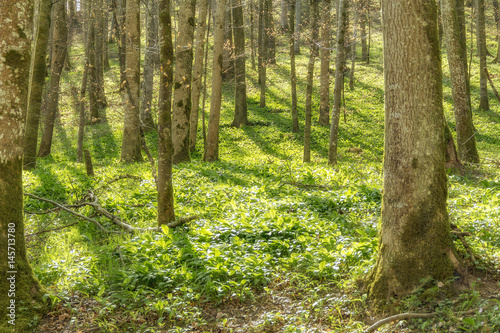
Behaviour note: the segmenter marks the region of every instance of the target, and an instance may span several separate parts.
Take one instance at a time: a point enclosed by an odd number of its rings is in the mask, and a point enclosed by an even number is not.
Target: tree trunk
[[[208,5],[208,0],[202,0],[199,2],[198,21],[196,32],[196,40],[195,57],[193,70],[192,91],[192,109],[190,117],[190,150],[194,152],[196,145],[199,110],[200,109],[199,105],[201,92],[202,74],[203,66],[203,58],[205,42],[205,33],[207,21]]]
[[[97,20],[95,7],[97,6],[96,0],[89,0],[90,9],[88,13],[87,19],[89,23],[88,26],[88,41],[86,44],[87,49],[86,51],[89,55],[89,95],[90,117],[89,122],[92,124],[99,122],[100,113],[98,99],[98,68],[96,56],[97,55],[96,48]]]
[[[246,78],[246,72],[245,63],[246,59],[245,54],[245,39],[243,13],[243,4],[242,0],[233,0],[233,31],[235,51],[235,111],[232,126],[236,127],[240,127],[246,124],[248,120],[247,111]]]
[[[276,65],[276,36],[275,27],[274,23],[273,0],[266,0],[267,15],[266,19],[267,19],[266,27],[267,27],[266,31],[267,35],[268,47],[268,63],[272,65]]]
[[[281,27],[280,29],[282,33],[284,33],[288,32],[289,27],[288,20],[289,0],[281,0],[281,14],[280,19]]]
[[[330,95],[330,79],[329,75],[330,57],[330,8],[331,0],[322,0],[321,21],[321,43],[322,47],[320,53],[321,62],[320,83],[320,99],[319,122],[320,126],[329,126],[329,117],[330,105],[329,101]]]
[[[179,25],[175,57],[176,61],[175,69],[172,123],[172,136],[174,152],[173,157],[173,164],[191,161],[189,140],[190,130],[191,98],[191,83],[192,73],[195,14],[196,0],[187,0],[180,6],[178,23]]]
[[[0,307],[1,329],[6,332],[28,332],[32,330],[32,320],[36,317],[41,318],[48,308],[43,300],[45,291],[35,277],[28,261],[24,235],[23,204],[23,191],[22,168],[24,129],[27,110],[27,99],[29,83],[30,59],[31,50],[33,1],[28,0],[3,1],[0,19],[0,32],[2,39],[0,46],[0,53],[2,57],[0,64],[0,75],[2,82],[0,105],[0,113],[2,117],[0,124],[0,187],[0,245],[0,300]]]
[[[254,0],[250,0],[249,2],[250,22],[250,33],[251,53],[251,59],[252,69],[255,70],[256,68],[255,58],[256,50],[255,52],[256,46],[255,48],[254,25],[255,27],[254,16],[255,12],[254,5]]]
[[[158,65],[159,56],[158,47],[158,0],[148,0],[146,14],[147,12],[146,22],[147,26],[146,49],[145,47],[143,78],[143,88],[141,108],[141,124],[145,132],[153,130],[156,128],[152,117],[153,95],[153,86],[154,72]]]
[[[102,39],[103,51],[103,69],[105,70],[109,70],[110,68],[108,49],[108,42],[109,44],[108,37],[109,15],[109,10],[108,1],[104,0],[103,9],[103,27],[101,41]]]
[[[495,63],[500,63],[500,57],[499,59],[500,51],[500,10],[498,0],[493,0],[492,2],[494,11],[494,15],[496,30],[497,50],[496,56],[492,62]]]
[[[469,83],[467,71],[467,55],[465,29],[464,4],[463,0],[441,0],[443,25],[446,44],[448,61],[449,65],[456,125],[458,149],[458,156],[463,161],[478,163],[479,157],[476,145],[472,114]]]
[[[352,39],[350,47],[351,57],[351,67],[349,73],[349,89],[352,90],[354,89],[355,67],[356,53],[357,35],[356,31],[357,23],[357,13],[355,13],[355,17],[353,21],[352,28],[353,32],[352,35]]]
[[[306,95],[305,110],[304,144],[303,162],[311,162],[310,153],[311,127],[312,111],[312,98],[314,67],[315,58],[318,56],[318,27],[317,18],[319,14],[318,6],[319,0],[310,0],[311,9],[310,10],[311,34],[310,46],[311,48],[309,59],[307,75]]]
[[[295,9],[296,3],[301,0],[291,0],[290,7],[290,16],[289,20],[290,24],[289,45],[289,50],[291,61],[291,78],[291,86],[292,108],[291,112],[292,116],[292,132],[296,133],[299,132],[299,126],[297,106],[297,93],[296,88],[297,84],[296,79],[295,51]]]
[[[359,12],[358,10],[360,28],[361,48],[361,53],[362,51],[361,60],[364,62],[368,62],[368,48],[367,39],[366,24],[368,23],[369,7],[369,0],[361,0],[358,2],[359,8]]]
[[[113,18],[116,23],[116,30],[118,53],[120,69],[120,76],[119,89],[121,93],[125,92],[126,72],[125,73],[126,67],[125,61],[126,55],[126,43],[125,22],[125,18],[126,4],[127,0],[112,0],[113,8]]]
[[[35,45],[33,66],[30,83],[26,129],[24,141],[24,170],[32,169],[36,167],[36,151],[38,143],[38,135],[40,120],[40,114],[44,87],[45,83],[46,67],[46,56],[48,43],[50,24],[52,0],[42,0],[38,17],[38,26]]]
[[[173,72],[174,55],[172,37],[170,6],[170,0],[159,0],[159,5],[160,49],[160,84],[159,95],[158,118],[158,213],[157,217],[159,226],[166,224],[175,220],[174,199],[172,180],[172,155],[173,149],[171,127],[171,100],[172,94]]]
[[[441,66],[437,26],[437,9],[435,0],[395,0],[390,2],[382,1],[382,14],[384,37],[385,119],[384,173],[381,228],[377,263],[368,278],[367,292],[370,298],[380,301],[386,301],[393,297],[402,297],[412,292],[424,278],[432,278],[438,281],[444,281],[463,273],[456,256],[450,233],[450,223],[446,209],[447,190],[444,155],[445,147],[443,125]]]
[[[79,126],[77,142],[77,162],[81,163],[83,160],[83,143],[84,139],[85,119],[85,100],[87,83],[88,69],[89,65],[88,56],[86,56],[82,78],[80,94],[80,98],[79,121]]]
[[[268,54],[268,43],[266,29],[267,31],[267,24],[268,19],[267,8],[267,4],[265,0],[259,0],[259,73],[260,95],[260,102],[259,106],[262,108],[266,106],[266,99],[265,95],[266,89],[266,74]]]
[[[209,120],[208,125],[207,142],[205,149],[203,160],[209,162],[216,161],[219,159],[218,152],[218,139],[220,115],[222,92],[222,77],[223,55],[222,57],[224,38],[224,28],[225,0],[219,0],[217,4],[216,15],[216,23],[214,29],[213,63],[211,100]]]
[[[223,78],[224,82],[228,82],[234,79],[235,72],[234,56],[233,30],[232,25],[232,11],[227,7],[225,14],[224,46],[223,57]],[[227,0],[228,7],[232,7],[232,0]]]
[[[60,79],[62,72],[66,55],[67,35],[67,23],[65,2],[61,1],[53,4],[54,17],[53,15],[54,21],[53,20],[54,27],[52,49],[52,61],[49,92],[44,124],[44,130],[38,154],[38,156],[44,157],[49,155],[51,151],[52,140],[55,121],[57,113],[58,107],[60,84]]]
[[[486,66],[486,58],[487,54],[486,45],[485,22],[485,5],[484,0],[476,0],[477,24],[476,28],[477,34],[477,40],[479,60],[480,71],[480,103],[479,108],[485,110],[489,110],[489,104],[487,86],[487,78],[484,69]]]
[[[127,40],[126,69],[126,81],[125,86],[127,99],[124,114],[124,126],[121,153],[121,162],[134,162],[143,160],[141,153],[139,100],[140,92],[140,0],[127,0],[126,13],[126,24]]]
[[[294,51],[296,55],[300,55],[300,45],[301,27],[302,29],[301,22],[301,0],[296,0],[295,13],[295,34]]]
[[[339,0],[338,9],[337,49],[334,96],[334,108],[332,114],[332,118],[330,130],[329,145],[329,157],[328,164],[332,165],[336,165],[337,161],[337,149],[341,103],[342,92],[344,84],[344,77],[343,72],[345,60],[345,39],[347,20],[347,15],[348,0]]]

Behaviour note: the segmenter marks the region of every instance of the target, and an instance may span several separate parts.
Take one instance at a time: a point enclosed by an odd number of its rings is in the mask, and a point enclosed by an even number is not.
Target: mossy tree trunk
[[[444,165],[444,154],[445,146],[443,126],[442,87],[441,63],[437,27],[437,13],[436,2],[432,0],[395,0],[382,3],[384,51],[385,103],[385,118],[384,175],[381,226],[377,261],[367,280],[367,291],[370,298],[380,301],[386,301],[393,297],[403,297],[415,289],[423,278],[432,278],[438,281],[444,281],[463,273],[455,254],[446,207],[447,187]]]
[[[289,15],[290,15],[289,22],[290,22],[289,29],[289,52],[291,60],[290,68],[291,74],[290,78],[291,82],[291,86],[292,108],[291,112],[292,118],[292,132],[296,133],[299,132],[299,126],[297,106],[297,93],[296,88],[297,84],[296,75],[295,52],[295,7],[298,0],[291,0],[290,4],[290,8]]]
[[[207,162],[217,161],[219,159],[218,152],[218,146],[219,126],[221,105],[222,93],[222,80],[223,58],[224,28],[224,19],[226,0],[220,0],[217,2],[216,15],[216,22],[214,28],[213,62],[211,101],[207,135],[207,140],[205,148],[203,160]]]
[[[173,75],[174,52],[173,49],[170,6],[170,0],[159,0],[159,27],[160,31],[159,35],[160,43],[160,80],[159,95],[158,118],[158,189],[158,214],[157,218],[159,226],[166,224],[175,220],[174,199],[172,180],[172,154],[173,150],[171,126],[171,106]]]
[[[193,51],[195,20],[195,14],[196,0],[183,0],[179,10],[178,30],[175,60],[176,59],[174,79],[173,111],[172,118],[172,136],[174,152],[173,157],[173,164],[191,161],[189,140],[190,128],[191,100],[191,89],[193,58]]]
[[[480,103],[479,108],[485,110],[489,110],[489,103],[487,87],[487,78],[484,69],[486,66],[486,59],[487,53],[486,44],[485,21],[485,0],[475,0],[477,17],[476,15],[477,24],[476,22],[477,41],[479,61],[480,85]]]
[[[0,332],[29,332],[31,323],[35,316],[41,317],[47,309],[43,302],[44,290],[34,275],[28,261],[24,235],[22,170],[23,145],[28,95],[32,30],[33,0],[22,0],[20,1],[1,1],[2,13],[0,17],[0,33],[3,41],[0,45],[0,75],[2,82],[7,84],[2,84],[0,100],[0,114],[2,118],[0,126],[0,194]]]
[[[465,30],[464,4],[463,0],[441,0],[443,25],[450,73],[457,136],[458,154],[459,158],[463,161],[479,163],[479,156],[476,146],[475,133],[473,124],[469,82],[468,76],[466,40]]]
[[[127,0],[126,15],[126,42],[127,46],[126,63],[126,81],[125,85],[127,100],[124,112],[124,126],[121,153],[121,162],[135,162],[143,160],[141,152],[140,133],[140,107],[139,103],[140,89],[140,0]]]
[[[192,90],[191,101],[192,99],[192,108],[190,116],[190,150],[195,151],[196,144],[200,104],[201,86],[202,80],[203,60],[204,48],[206,40],[205,39],[205,32],[207,24],[208,2],[210,0],[199,0],[198,17],[198,22],[196,30],[196,41],[194,63],[193,69]]]
[[[38,141],[38,135],[43,92],[45,83],[46,67],[46,58],[49,35],[52,0],[41,0],[38,18],[38,25],[35,43],[33,66],[31,73],[27,115],[25,136],[24,141],[24,158],[23,162],[25,170],[36,168],[36,157]]]
[[[331,0],[322,0],[321,19],[321,46],[320,56],[321,60],[320,83],[320,98],[319,121],[320,125],[325,126],[329,126],[330,96],[330,78],[329,74],[330,58],[330,7]]]
[[[328,164],[333,165],[337,164],[337,149],[341,103],[342,92],[344,85],[344,77],[343,73],[345,61],[345,38],[347,23],[347,14],[348,0],[339,0],[338,7],[338,18],[337,41],[336,69],[335,74],[334,101],[334,106],[332,114],[332,119],[330,127],[329,148]]]
[[[304,141],[303,162],[311,162],[310,149],[311,133],[312,111],[312,96],[314,73],[314,67],[315,59],[318,55],[318,22],[317,18],[319,14],[319,0],[310,0],[310,16],[311,28],[310,53],[308,65],[306,90],[305,113]]]
[[[67,35],[67,26],[66,7],[64,1],[59,1],[53,5],[53,22],[54,26],[52,46],[52,62],[51,69],[50,84],[44,123],[44,129],[39,150],[37,155],[42,157],[50,155],[55,121],[58,108],[60,85],[60,79],[64,65],[66,55]]]
[[[235,51],[235,106],[233,122],[231,126],[240,127],[246,124],[248,120],[247,109],[246,80],[246,69],[245,64],[246,60],[245,51],[245,39],[243,13],[243,4],[242,0],[233,0],[232,14],[233,20],[233,32]]]

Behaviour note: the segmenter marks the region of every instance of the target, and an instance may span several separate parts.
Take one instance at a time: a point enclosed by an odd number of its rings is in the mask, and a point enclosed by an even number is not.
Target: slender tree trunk
[[[368,22],[368,18],[369,12],[368,13],[369,3],[370,0],[359,0],[358,4],[359,12],[358,10],[360,28],[361,48],[362,52],[361,59],[364,62],[368,62],[368,52],[367,35],[366,26]]]
[[[96,58],[95,61],[97,82],[96,91],[97,101],[99,110],[104,109],[107,105],[107,100],[105,95],[104,84],[104,65],[103,46],[105,41],[104,28],[104,13],[106,12],[103,0],[93,0],[96,1],[95,11],[94,13],[96,20],[95,49],[95,54]]]
[[[108,49],[108,42],[109,44],[108,37],[109,15],[109,11],[108,0],[104,0],[103,5],[103,27],[101,41],[102,39],[103,51],[103,69],[105,70],[109,70],[110,68]]]
[[[312,35],[310,43],[311,50],[309,58],[307,77],[306,93],[305,114],[304,141],[304,147],[303,162],[311,162],[310,151],[311,130],[312,108],[312,95],[313,85],[314,65],[315,59],[318,55],[318,28],[317,17],[319,16],[319,12],[318,8],[320,0],[310,0],[311,9],[310,11],[311,33]]]
[[[443,122],[441,66],[437,26],[437,9],[435,0],[395,0],[382,2],[382,14],[384,37],[385,117],[384,173],[381,227],[377,262],[368,278],[368,296],[376,300],[385,301],[392,297],[401,298],[415,290],[424,278],[431,278],[437,281],[446,281],[456,275],[461,276],[463,272],[456,257],[450,233],[450,224],[446,207],[447,188],[443,153],[445,149]]]
[[[174,52],[173,49],[172,36],[170,6],[170,0],[159,0],[159,9],[160,45],[161,49],[160,54],[160,84],[159,95],[158,118],[158,218],[157,216],[159,226],[163,225],[175,220],[174,199],[172,180],[172,155],[173,149],[171,127],[171,106],[173,75]]]
[[[159,62],[158,53],[158,0],[148,0],[146,13],[147,13],[146,23],[147,25],[147,35],[144,59],[143,82],[143,89],[141,107],[141,124],[145,132],[153,130],[156,128],[152,117],[153,97],[153,82],[155,69],[158,67],[158,60]]]
[[[23,204],[23,186],[22,175],[23,139],[27,108],[32,30],[33,0],[21,0],[19,1],[1,1],[2,15],[0,15],[0,34],[2,38],[0,45],[0,53],[2,57],[0,64],[0,77],[2,81],[0,104],[0,114],[2,118],[0,125],[0,180],[0,245],[0,307],[1,329],[5,332],[28,332],[32,330],[32,319],[36,317],[41,318],[48,309],[43,299],[45,291],[35,277],[28,261],[24,235]]]
[[[199,0],[198,22],[196,32],[196,40],[195,57],[193,70],[192,91],[192,109],[190,117],[190,150],[194,151],[196,146],[199,112],[200,108],[199,106],[201,90],[204,48],[206,40],[205,39],[205,31],[206,29],[209,0]]]
[[[211,104],[210,107],[210,113],[208,125],[207,142],[205,149],[203,160],[207,162],[217,161],[219,159],[218,152],[218,140],[222,90],[222,74],[223,58],[224,28],[225,0],[219,0],[217,4],[216,15],[216,22],[214,30],[213,62]]]
[[[38,154],[38,156],[44,157],[49,155],[51,151],[52,140],[55,121],[58,108],[60,85],[60,79],[62,72],[66,55],[67,31],[67,23],[65,2],[61,1],[54,4],[52,9],[54,12],[54,27],[52,52],[53,50],[50,81],[50,85],[44,124],[44,130]]]
[[[295,11],[296,9],[295,16],[295,34],[294,51],[296,55],[300,55],[300,40],[302,27],[301,24],[301,0],[297,0],[296,2]]]
[[[192,74],[195,15],[196,0],[185,0],[179,10],[179,25],[176,49],[176,65],[174,79],[173,114],[172,115],[172,137],[174,150],[173,159],[173,164],[191,161],[189,140],[190,130],[191,98],[191,84]]]
[[[96,34],[98,33],[97,26],[97,19],[96,6],[99,4],[94,0],[89,0],[90,11],[88,13],[87,19],[89,23],[88,26],[88,41],[86,45],[89,56],[89,95],[90,117],[89,122],[92,124],[99,122],[100,114],[100,109],[98,101],[98,87],[99,83],[98,76],[98,70],[96,46]]]
[[[492,2],[494,11],[494,15],[496,30],[497,50],[496,56],[492,62],[495,63],[500,63],[499,57],[500,53],[500,10],[498,0],[493,0]]]
[[[240,127],[246,124],[248,120],[247,111],[246,78],[246,71],[245,64],[246,60],[245,53],[245,39],[243,13],[243,4],[242,0],[233,0],[233,31],[235,51],[235,111],[232,126],[236,127]]]
[[[114,19],[117,23],[116,29],[117,31],[117,39],[118,53],[120,69],[120,79],[119,88],[122,93],[126,92],[125,91],[126,73],[126,65],[125,61],[126,55],[126,34],[125,30],[126,4],[127,0],[113,0],[113,11]],[[126,96],[125,94],[121,96]]]
[[[281,0],[281,12],[280,21],[281,25],[280,29],[282,33],[284,33],[288,32],[289,27],[288,20],[289,0]]]
[[[321,19],[321,48],[320,55],[321,61],[320,84],[320,99],[319,122],[321,126],[329,126],[329,117],[330,105],[329,101],[330,97],[330,79],[329,75],[330,59],[330,8],[331,0],[322,0]]]
[[[233,80],[235,74],[234,69],[234,45],[233,40],[232,17],[232,10],[230,9],[232,6],[232,0],[226,0],[229,8],[226,8],[225,16],[224,45],[223,57],[224,61],[223,66],[223,78],[224,82],[227,82]]]
[[[486,58],[487,54],[486,46],[485,23],[485,5],[484,0],[476,0],[477,22],[477,41],[480,66],[480,103],[479,108],[485,110],[489,110],[489,104],[487,86],[487,78],[485,73],[483,69],[486,67]]]
[[[47,49],[49,33],[52,2],[51,0],[42,0],[41,2],[38,20],[38,26],[35,44],[33,67],[31,75],[26,126],[24,142],[24,169],[32,169],[36,167],[36,150],[38,143],[38,135],[40,120],[40,115],[46,71],[46,61],[45,61]]]
[[[329,158],[328,163],[331,165],[336,165],[337,161],[337,149],[341,103],[342,92],[344,84],[344,79],[343,72],[345,60],[345,37],[347,21],[347,15],[348,0],[339,0],[337,40],[337,47],[336,66],[335,77],[334,100],[334,106],[330,130],[329,147]]]
[[[267,21],[266,25],[267,29],[266,29],[268,45],[268,63],[272,65],[276,65],[276,34],[273,15],[274,15],[273,6],[273,0],[267,0],[266,2],[267,18],[266,16]]]
[[[83,143],[84,139],[85,119],[85,101],[87,82],[88,71],[89,63],[88,56],[86,56],[82,78],[80,94],[80,98],[79,121],[79,126],[77,144],[77,162],[81,163],[83,160]]]
[[[463,0],[441,0],[443,23],[451,81],[453,102],[455,115],[458,149],[458,156],[463,161],[478,163],[479,157],[476,144],[472,115],[469,82],[467,72],[467,55],[465,29],[464,4]]]
[[[255,56],[256,53],[254,32],[255,28],[254,29],[255,24],[254,19],[255,10],[254,5],[254,0],[250,0],[249,3],[250,23],[250,33],[251,53],[251,59],[252,69],[254,70],[256,69]]]
[[[266,72],[268,61],[268,43],[266,29],[267,31],[267,23],[269,15],[267,13],[267,4],[265,0],[259,0],[259,73],[260,95],[260,107],[262,108],[266,106],[266,99],[265,95],[266,89]]]
[[[124,126],[121,153],[121,162],[131,162],[142,161],[140,133],[140,107],[139,103],[140,89],[140,0],[127,0],[126,13],[127,52],[126,57],[126,81],[125,85],[127,98],[124,114]]]
[[[296,3],[301,0],[291,0],[289,15],[290,13],[289,23],[290,21],[289,40],[289,50],[291,61],[291,86],[292,108],[291,112],[292,116],[292,132],[296,133],[299,132],[299,126],[297,106],[297,93],[296,88],[297,84],[296,79],[295,51],[295,9]]]
[[[349,89],[352,90],[354,89],[355,68],[356,52],[357,37],[356,35],[357,17],[357,13],[355,13],[355,17],[352,25],[353,29],[351,45],[351,66],[349,74]]]

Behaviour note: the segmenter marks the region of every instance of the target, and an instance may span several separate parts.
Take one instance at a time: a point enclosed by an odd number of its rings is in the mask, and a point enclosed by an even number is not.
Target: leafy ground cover
[[[376,31],[372,38],[371,65],[357,64],[355,90],[345,90],[345,122],[341,123],[339,165],[334,168],[326,166],[329,129],[312,122],[312,164],[302,164],[302,134],[291,133],[288,54],[277,53],[277,65],[268,69],[269,85],[267,108],[259,108],[256,72],[248,66],[249,125],[231,129],[233,86],[229,82],[224,88],[220,140],[220,162],[201,163],[202,137],[191,162],[174,166],[175,208],[178,217],[197,214],[200,218],[186,226],[157,233],[125,234],[104,234],[93,225],[83,221],[69,228],[28,236],[28,249],[35,273],[48,290],[47,296],[52,302],[52,312],[39,321],[38,332],[359,332],[388,313],[375,311],[363,293],[362,281],[375,262],[381,199],[383,146],[383,88],[381,34]],[[458,295],[446,295],[445,281],[423,281],[422,286],[406,299],[392,302],[393,312],[437,312],[434,318],[409,320],[391,324],[390,330],[402,332],[498,331],[500,326],[498,267],[500,248],[500,155],[498,103],[491,95],[491,111],[474,110],[481,165],[467,165],[463,173],[449,174],[449,209],[451,222],[473,235],[467,238],[475,253],[471,287]],[[92,154],[96,176],[88,178],[83,165],[76,163],[77,112],[73,87],[79,87],[82,49],[73,47],[74,68],[64,75],[60,111],[52,156],[40,160],[36,170],[24,174],[25,191],[63,203],[75,203],[86,198],[87,191],[93,188],[103,207],[134,226],[147,227],[156,225],[156,192],[148,163],[119,164],[122,131],[123,103],[119,94],[116,52],[111,54],[112,69],[106,73],[106,89],[109,105],[106,111],[106,121],[86,128],[85,145]],[[28,235],[77,221],[65,212],[30,214],[54,208],[48,204],[26,197],[26,231]],[[302,124],[307,56],[298,56],[299,110]],[[449,81],[445,76],[445,109],[450,128],[454,128]],[[146,139],[152,153],[157,154],[155,132],[147,134]],[[473,64],[473,96],[478,96],[477,67]],[[122,175],[134,175],[140,178],[108,182]],[[118,230],[105,219],[94,215],[106,228]],[[466,260],[472,260],[458,240],[457,245]],[[348,153],[350,147],[362,148],[362,153]],[[93,215],[89,207],[78,210],[83,214]],[[318,110],[319,99],[313,99],[313,109]],[[490,73],[498,72],[498,65],[491,65]],[[285,37],[277,39],[284,45]]]

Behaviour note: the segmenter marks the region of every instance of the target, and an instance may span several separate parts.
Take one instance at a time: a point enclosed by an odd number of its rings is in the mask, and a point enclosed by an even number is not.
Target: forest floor
[[[77,221],[74,216],[61,211],[45,214],[26,214],[26,233],[39,235],[28,237],[28,249],[34,272],[45,287],[52,304],[51,312],[38,320],[38,332],[360,332],[390,312],[374,311],[361,286],[376,258],[381,199],[384,119],[381,35],[376,30],[373,34],[370,65],[357,62],[354,89],[345,89],[345,104],[340,129],[338,166],[327,166],[329,127],[320,127],[314,119],[311,138],[312,163],[302,164],[303,133],[291,133],[289,59],[283,38],[278,38],[277,65],[268,68],[267,106],[260,109],[256,72],[247,64],[249,124],[241,128],[231,128],[234,87],[229,81],[224,87],[220,136],[220,162],[200,163],[203,141],[201,133],[191,162],[174,166],[175,206],[177,217],[199,215],[198,219],[185,226],[159,233],[106,234],[87,221],[53,232],[39,232]],[[467,239],[475,254],[470,287],[456,295],[447,295],[443,286],[451,281],[422,281],[425,286],[403,300],[393,300],[391,314],[405,312],[437,312],[434,318],[395,321],[381,328],[387,332],[494,332],[500,330],[500,300],[498,278],[500,258],[500,106],[491,93],[491,111],[473,109],[481,163],[448,174],[448,204],[451,222],[473,235]],[[116,50],[111,44],[111,70],[106,72],[106,92],[108,103],[103,122],[85,127],[85,148],[91,152],[96,177],[87,177],[84,165],[76,163],[76,135],[78,127],[77,91],[80,84],[83,49],[72,48],[72,69],[64,74],[52,156],[38,160],[37,170],[24,173],[25,191],[66,205],[85,201],[89,190],[93,190],[104,208],[136,227],[151,227],[156,225],[156,191],[149,163],[123,164],[119,163],[124,105],[120,96]],[[303,129],[307,51],[297,58],[300,122]],[[450,129],[455,129],[447,65],[444,60],[444,106]],[[26,212],[45,212],[54,206],[31,198],[25,198]],[[107,230],[122,231],[88,206],[78,211],[98,220]],[[478,66],[474,63],[472,70],[473,105],[478,105]],[[153,156],[157,156],[157,133],[146,133],[146,140]],[[472,258],[458,239],[455,246],[468,263]],[[316,120],[319,99],[316,85],[313,103],[313,116]],[[492,64],[490,70],[496,80],[500,67]],[[110,181],[124,175],[133,175],[141,179],[129,178]],[[360,153],[350,153],[348,148],[362,148]]]

